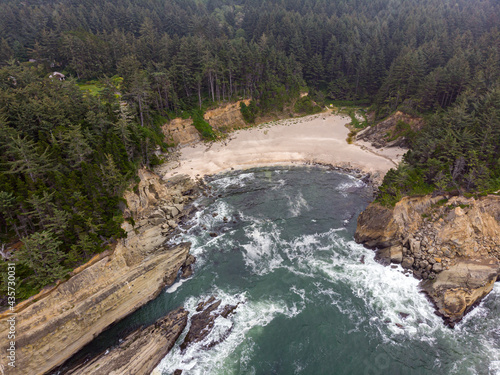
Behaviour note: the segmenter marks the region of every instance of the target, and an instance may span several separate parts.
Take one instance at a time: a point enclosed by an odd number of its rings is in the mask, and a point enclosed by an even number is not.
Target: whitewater
[[[321,167],[268,167],[227,173],[205,178],[212,191],[211,197],[201,197],[195,202],[196,213],[171,242],[190,241],[191,253],[197,258],[192,277],[179,279],[161,293],[159,297],[100,335],[90,346],[89,351],[100,352],[119,343],[127,333],[143,324],[150,324],[181,305],[193,316],[199,303],[213,296],[222,301],[221,305],[238,305],[234,313],[226,318],[219,316],[207,337],[182,351],[180,346],[189,329],[189,324],[171,351],[153,371],[153,375],[170,375],[181,369],[183,375],[228,374],[464,374],[500,375],[500,284],[452,330],[434,313],[434,307],[419,290],[417,280],[405,274],[400,266],[383,267],[374,260],[374,252],[353,241],[357,217],[373,198],[372,189],[356,176]]]

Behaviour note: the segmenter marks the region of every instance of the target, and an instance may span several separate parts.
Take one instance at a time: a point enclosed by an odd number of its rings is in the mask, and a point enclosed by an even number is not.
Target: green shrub
[[[193,124],[198,131],[199,131],[202,136],[203,140],[214,140],[218,137],[217,136],[214,131],[210,124],[206,122],[203,116],[203,112],[199,110],[192,110],[191,113],[191,117],[193,120]]]
[[[298,113],[311,114],[321,112],[321,107],[315,104],[309,96],[304,96],[299,99],[296,102],[294,107],[294,111]]]
[[[247,123],[255,123],[255,119],[257,114],[258,109],[255,101],[253,99],[248,106],[243,102],[240,102],[240,110],[244,119]]]

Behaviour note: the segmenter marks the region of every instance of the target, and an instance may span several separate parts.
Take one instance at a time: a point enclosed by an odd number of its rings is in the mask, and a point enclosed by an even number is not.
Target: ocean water
[[[118,337],[141,324],[150,323],[182,304],[193,315],[198,303],[212,296],[222,300],[222,304],[239,304],[233,316],[217,318],[212,332],[202,341],[181,352],[179,345],[188,330],[156,368],[159,373],[169,375],[179,368],[185,374],[485,374],[500,374],[500,286],[498,282],[491,294],[453,330],[446,327],[418,287],[418,281],[403,274],[401,268],[384,267],[374,261],[374,253],[353,242],[357,216],[371,200],[370,188],[354,177],[323,168],[259,169],[216,176],[209,181],[216,197],[198,199],[198,212],[175,241],[190,241],[196,259],[194,275],[186,280],[179,280],[156,299],[97,338],[89,347],[97,351],[116,343]],[[203,348],[216,341],[222,341],[209,349]],[[219,235],[214,238],[210,236],[211,231]]]

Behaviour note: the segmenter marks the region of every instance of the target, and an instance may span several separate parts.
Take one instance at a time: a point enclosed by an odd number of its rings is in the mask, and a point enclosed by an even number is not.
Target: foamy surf
[[[352,241],[357,215],[365,204],[362,195],[365,184],[353,177],[320,171],[318,175],[291,169],[290,171],[252,171],[250,176],[225,176],[219,184],[216,177],[210,183],[222,198],[206,202],[179,239],[193,242],[192,252],[197,258],[195,275],[186,283],[178,282],[168,289],[165,295],[185,306],[192,316],[198,303],[213,294],[222,300],[222,305],[240,303],[233,316],[217,319],[214,329],[206,339],[181,352],[178,343],[157,368],[156,373],[171,374],[177,369],[183,370],[183,374],[252,374],[285,373],[296,374],[329,373],[332,368],[340,368],[338,373],[415,374],[499,374],[500,364],[500,285],[496,285],[493,292],[453,330],[447,328],[419,289],[417,280],[404,274],[401,267],[385,267],[374,261],[374,252]],[[225,337],[223,341],[207,351],[201,347]],[[319,337],[326,340],[320,347],[315,344]],[[362,357],[351,359],[351,351]],[[217,238],[210,237],[209,232],[217,232]],[[316,184],[308,187],[312,178]],[[359,208],[353,209],[353,199]]]
[[[256,370],[247,365],[252,356],[254,345],[252,338],[247,336],[250,332],[253,338],[262,333],[264,327],[268,324],[277,316],[281,315],[291,318],[301,312],[295,305],[289,306],[283,301],[249,301],[246,293],[234,294],[227,293],[219,289],[215,289],[211,294],[188,298],[185,303],[185,308],[189,313],[190,318],[195,313],[198,302],[206,300],[212,295],[221,300],[221,307],[227,305],[238,305],[234,315],[230,315],[226,318],[219,316],[215,321],[214,327],[208,336],[202,341],[189,345],[183,353],[180,349],[180,345],[188,331],[189,325],[169,354],[165,357],[157,367],[155,373],[166,375],[170,374],[179,369],[188,374],[199,375],[218,373],[254,373]],[[207,350],[205,347],[219,340],[218,344]],[[235,349],[239,354],[235,356]]]

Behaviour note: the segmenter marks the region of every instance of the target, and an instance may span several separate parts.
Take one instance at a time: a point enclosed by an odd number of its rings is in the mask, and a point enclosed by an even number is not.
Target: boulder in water
[[[215,321],[219,316],[226,318],[231,314],[232,314],[237,307],[237,305],[225,305],[222,309],[220,308],[221,300],[217,300],[212,296],[205,302],[200,302],[197,307],[198,313],[191,317],[191,325],[189,331],[180,347],[183,352],[191,344],[202,341],[203,339],[207,337],[214,327]],[[221,340],[205,345],[205,348],[209,348],[214,346],[225,338],[224,336]]]

